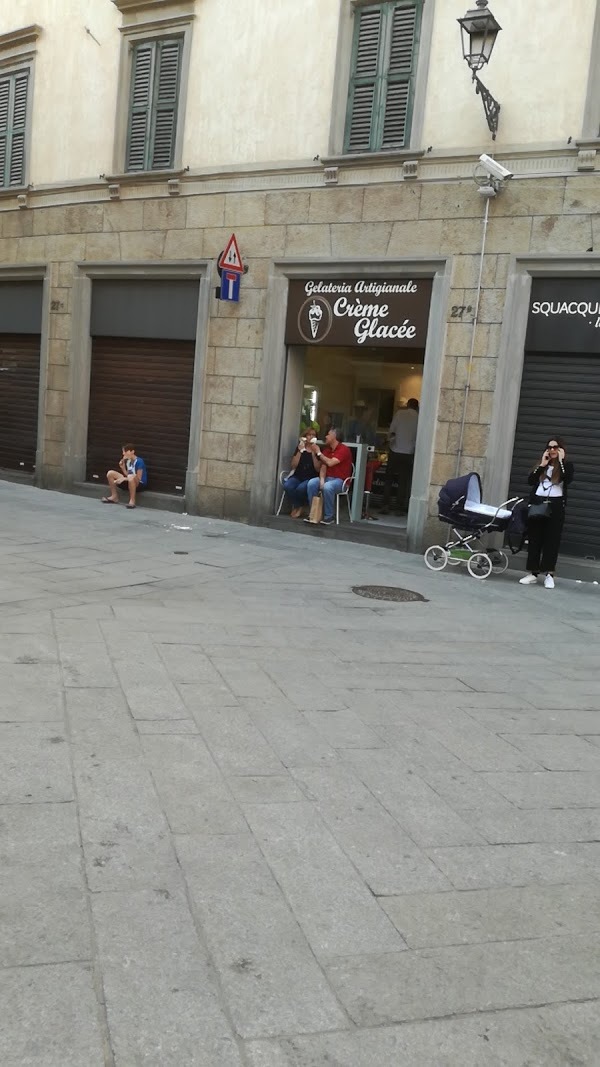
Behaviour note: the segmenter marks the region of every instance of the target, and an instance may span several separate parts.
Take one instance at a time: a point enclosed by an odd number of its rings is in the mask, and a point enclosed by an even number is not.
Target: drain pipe
[[[480,256],[479,268],[470,351],[465,390],[456,468],[456,477],[460,475],[460,466],[462,458],[468,401],[470,393],[471,380],[475,346],[476,333],[478,322],[481,295],[483,270],[487,233],[490,201],[496,194],[495,190],[486,196],[482,244]]]

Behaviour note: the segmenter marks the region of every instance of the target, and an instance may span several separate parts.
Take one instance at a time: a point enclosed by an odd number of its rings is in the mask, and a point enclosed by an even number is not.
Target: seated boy
[[[136,507],[136,494],[141,492],[147,487],[147,472],[144,460],[136,455],[135,446],[131,444],[127,444],[122,447],[122,457],[119,463],[119,471],[111,470],[107,471],[107,480],[110,491],[110,496],[101,498],[103,503],[118,503],[118,489],[126,490],[129,494],[128,510]]]

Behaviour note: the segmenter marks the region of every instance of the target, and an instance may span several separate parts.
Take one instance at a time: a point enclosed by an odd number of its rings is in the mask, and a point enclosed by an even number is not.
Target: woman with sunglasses
[[[527,568],[530,573],[520,579],[520,584],[527,585],[536,583],[540,572],[545,574],[544,584],[545,588],[555,588],[554,575],[562,534],[569,484],[573,481],[574,471],[573,464],[565,459],[565,449],[563,440],[556,436],[550,438],[539,464],[533,469],[528,478],[528,482],[532,487],[529,502],[530,506],[546,505],[547,515],[529,516],[527,525],[528,547]]]

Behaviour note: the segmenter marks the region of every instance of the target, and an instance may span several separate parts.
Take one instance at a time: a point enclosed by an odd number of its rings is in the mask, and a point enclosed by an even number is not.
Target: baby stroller
[[[441,488],[438,500],[438,513],[440,520],[451,527],[456,540],[449,540],[444,546],[436,545],[429,547],[423,556],[426,564],[431,570],[443,570],[448,564],[457,565],[465,561],[470,575],[480,580],[487,578],[492,573],[500,574],[506,570],[509,562],[506,553],[498,549],[484,547],[481,538],[486,534],[506,531],[519,522],[519,513],[514,510],[521,501],[520,497],[515,497],[496,507],[482,503],[481,483],[478,473],[472,473],[449,481]]]

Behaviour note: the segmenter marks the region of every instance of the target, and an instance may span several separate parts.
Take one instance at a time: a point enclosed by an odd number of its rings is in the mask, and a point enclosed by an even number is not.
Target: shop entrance
[[[198,305],[198,283],[191,281],[130,281],[93,282],[91,329],[92,338],[86,472],[87,481],[104,481],[107,469],[116,467],[123,443],[132,442],[146,462],[148,470],[148,485],[151,490],[183,497],[186,488],[195,360],[195,342]]]
[[[584,278],[546,278],[533,280],[510,482],[510,495],[521,495],[528,491],[527,475],[537,463],[551,434],[565,438],[567,455],[575,467],[575,478],[569,492],[561,549],[563,553],[581,558],[600,559],[600,477],[597,460],[600,449],[600,427],[597,414],[600,406],[600,306],[597,280]]]
[[[8,282],[0,286],[0,319],[3,331],[0,335],[0,468],[30,474],[35,470],[38,432],[38,417],[40,374],[40,356],[42,305],[42,282]]]
[[[383,282],[358,280],[335,281],[291,281],[286,334],[288,343],[286,384],[282,424],[280,469],[287,469],[303,428],[312,425],[322,443],[329,428],[338,428],[353,454],[354,468],[351,495],[351,514],[353,521],[378,523],[378,527],[406,528],[408,507],[422,389],[426,338],[431,292],[431,280],[390,279]]]
[[[568,458],[575,464],[576,477],[570,489],[561,550],[571,556],[600,560],[600,475],[596,458],[600,455],[600,425],[597,414],[600,409],[600,356],[553,353],[526,353],[525,357],[511,473],[511,495],[523,494],[529,471],[537,464],[550,435],[557,434],[566,440]]]
[[[149,470],[149,486],[153,491],[183,495],[187,465],[195,349],[194,341],[164,341],[115,338],[93,338],[86,481],[104,481],[106,470],[117,465],[122,444],[131,441],[143,456]]]
[[[311,423],[322,441],[331,426],[341,428],[345,441],[354,453],[355,471],[364,466],[363,495],[359,518],[405,529],[410,488],[410,473],[403,484],[393,469],[387,478],[390,441],[390,427],[397,411],[406,409],[409,400],[420,402],[421,396],[424,353],[422,349],[389,349],[304,346],[304,376],[300,430]],[[417,430],[418,416],[407,416]],[[366,450],[364,464],[359,462]]]
[[[32,474],[35,468],[37,443],[38,405],[40,365],[40,335],[22,335],[0,334],[0,468]]]

